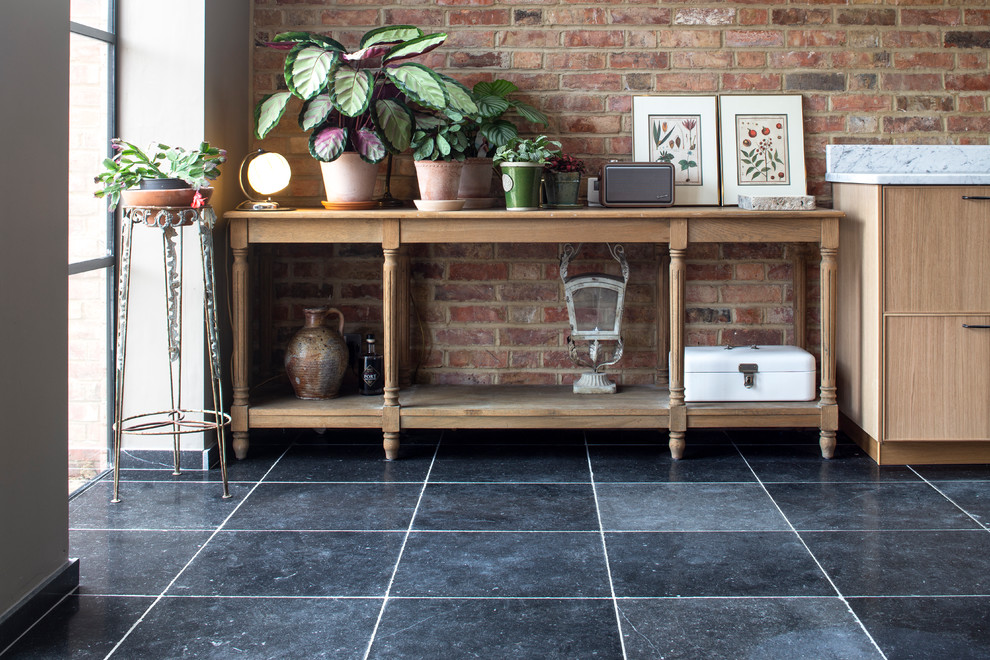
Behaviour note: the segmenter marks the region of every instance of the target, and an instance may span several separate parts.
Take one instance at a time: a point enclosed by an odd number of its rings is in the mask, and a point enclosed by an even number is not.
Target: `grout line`
[[[624,640],[621,613],[616,596],[603,524],[602,522],[596,485],[590,450],[585,434],[585,448],[594,500],[597,520],[598,520],[600,538],[604,557],[610,593],[612,601],[623,660],[627,659],[627,653]]]
[[[164,589],[125,633],[109,652],[104,656],[104,660],[111,657],[129,636],[144,620],[152,610],[165,596],[168,591],[183,573],[223,528],[226,523],[230,520],[264,480],[267,475],[276,467],[279,462],[288,452],[292,445],[290,444],[265,473],[213,532],[210,536],[178,572]]]
[[[364,660],[368,659],[382,620],[400,564],[420,506],[433,468],[443,439],[443,431],[439,437],[429,466],[407,528],[391,575],[389,579],[379,612],[364,655]]]
[[[735,447],[737,451],[746,465],[752,472],[758,483],[807,552],[836,593],[839,598],[883,659],[888,660],[886,655],[860,618],[852,608],[849,602],[807,544],[803,538],[780,507],[738,446]]]
[[[983,530],[990,531],[990,528],[968,511],[943,492],[940,488],[918,473],[911,465],[906,466],[919,477],[924,483],[928,485],[967,516]]]

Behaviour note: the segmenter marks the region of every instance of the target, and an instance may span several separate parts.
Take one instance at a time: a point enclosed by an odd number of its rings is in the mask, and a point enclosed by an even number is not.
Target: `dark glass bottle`
[[[361,378],[359,392],[363,395],[383,395],[384,376],[383,369],[383,356],[376,353],[376,342],[373,334],[367,334],[365,340],[365,350],[360,358]]]

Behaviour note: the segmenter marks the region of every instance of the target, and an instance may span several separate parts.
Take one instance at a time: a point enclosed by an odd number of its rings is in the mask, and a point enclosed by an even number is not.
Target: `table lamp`
[[[237,206],[238,210],[270,211],[275,210],[293,210],[282,206],[271,199],[271,195],[284,189],[288,186],[291,176],[291,171],[288,161],[280,154],[259,149],[250,153],[242,160],[239,171],[239,181],[242,191],[247,199]],[[245,186],[245,167],[246,173],[247,186]]]

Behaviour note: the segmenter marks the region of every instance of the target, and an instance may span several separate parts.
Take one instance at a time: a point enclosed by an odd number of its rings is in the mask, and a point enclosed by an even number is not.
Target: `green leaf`
[[[344,60],[351,61],[358,61],[366,59],[381,57],[390,50],[391,44],[377,44],[351,53],[344,53],[342,56]]]
[[[345,65],[337,69],[333,76],[332,83],[331,100],[335,107],[343,114],[350,117],[357,117],[364,113],[369,107],[372,95],[373,79],[371,72],[366,70],[355,70]]]
[[[309,131],[323,123],[327,118],[333,108],[329,94],[323,93],[304,103],[299,115],[298,123],[303,130]]]
[[[494,147],[500,147],[505,145],[518,136],[518,129],[513,123],[507,120],[498,120],[481,128],[480,132],[487,141]]]
[[[371,30],[362,37],[359,48],[363,49],[376,44],[385,43],[398,43],[417,38],[423,35],[423,31],[414,26],[408,25],[400,25],[396,26],[387,26]]]
[[[327,85],[330,73],[339,61],[340,54],[336,51],[329,51],[320,46],[306,45],[292,50],[286,59],[284,76],[289,90],[294,94],[305,100],[312,98],[322,91]]]
[[[393,99],[384,99],[376,101],[372,115],[372,119],[379,134],[384,141],[388,149],[394,153],[399,153],[408,149],[412,134],[415,118],[412,112],[405,104]]]
[[[254,115],[256,128],[255,132],[257,139],[263,139],[279,121],[285,112],[291,92],[276,92],[265,97],[256,105]]]
[[[385,74],[391,82],[414,101],[424,106],[441,111],[446,108],[448,101],[446,90],[438,76],[430,68],[418,63],[407,63],[394,66],[389,66],[384,69]]]
[[[492,118],[499,117],[511,107],[508,101],[498,96],[492,95],[485,95],[476,98],[475,102],[478,109],[478,114],[485,118]]]
[[[445,157],[449,155],[451,151],[451,146],[449,142],[441,135],[437,135],[435,140],[436,142],[437,149],[441,155]]]
[[[543,125],[548,125],[549,122],[547,117],[541,112],[532,106],[523,102],[517,101],[509,101],[514,106],[516,111],[526,120],[533,123]]]
[[[414,151],[412,156],[414,160],[428,160],[433,153],[435,145],[433,139],[428,139],[418,144],[418,145]]]
[[[474,115],[478,113],[478,108],[469,89],[458,81],[448,76],[438,73],[447,93],[448,99],[448,115],[450,108],[462,115]]]
[[[437,33],[419,37],[406,41],[395,46],[383,57],[382,62],[384,64],[400,60],[419,56],[428,52],[438,47],[447,39],[447,33]]]
[[[272,40],[274,43],[285,42],[310,43],[322,45],[332,50],[336,50],[342,52],[346,51],[344,46],[332,38],[317,34],[305,32],[294,31],[277,34]]]
[[[312,157],[319,161],[330,162],[337,159],[344,151],[348,136],[348,128],[327,126],[313,132],[309,141],[309,150]]]
[[[359,129],[353,134],[352,138],[355,148],[362,159],[370,163],[377,163],[384,159],[388,152],[385,145],[378,134],[374,131],[370,129]]]
[[[490,95],[504,98],[519,89],[515,84],[509,81],[500,79],[491,82],[483,81],[476,83],[473,90],[476,95],[486,96]]]

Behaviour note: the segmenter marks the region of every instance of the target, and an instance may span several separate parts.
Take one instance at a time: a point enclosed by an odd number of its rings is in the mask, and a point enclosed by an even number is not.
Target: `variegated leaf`
[[[419,56],[428,52],[440,46],[445,41],[447,37],[446,33],[436,33],[408,40],[393,47],[383,58],[383,63],[388,63]]]
[[[309,141],[309,150],[312,157],[319,161],[328,162],[335,160],[343,153],[347,142],[348,128],[333,127],[329,126],[313,132]]]
[[[372,117],[380,135],[386,143],[388,149],[394,153],[405,151],[409,147],[415,121],[412,111],[404,104],[396,100],[384,99],[376,102]]]
[[[317,96],[304,103],[299,115],[299,124],[302,129],[308,131],[318,126],[324,122],[333,108],[329,94],[324,93]]]
[[[358,153],[362,159],[370,163],[377,163],[384,159],[388,152],[384,144],[378,134],[374,131],[370,129],[359,129],[354,133],[353,138],[354,145]]]
[[[385,75],[405,94],[421,105],[441,111],[447,106],[448,99],[445,87],[437,75],[429,68],[417,63],[406,63],[394,66],[389,66],[384,69]]]
[[[322,91],[327,85],[330,74],[337,63],[340,55],[337,51],[329,51],[322,47],[313,45],[305,45],[293,50],[286,59],[284,76],[289,89],[294,94],[305,100],[312,98]]]
[[[265,97],[256,105],[254,115],[256,128],[255,133],[257,138],[263,139],[279,121],[283,115],[286,109],[288,101],[291,95],[290,92],[276,92]]]
[[[332,78],[332,101],[335,107],[343,114],[350,117],[355,117],[364,113],[370,105],[373,80],[371,73],[366,70],[355,70],[346,65],[338,68]]]

